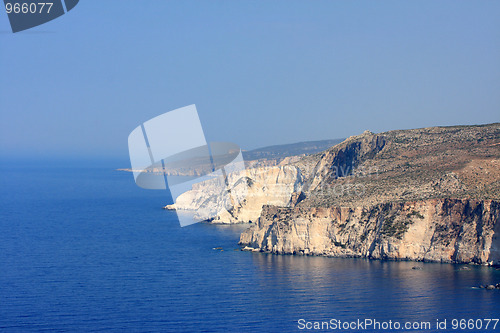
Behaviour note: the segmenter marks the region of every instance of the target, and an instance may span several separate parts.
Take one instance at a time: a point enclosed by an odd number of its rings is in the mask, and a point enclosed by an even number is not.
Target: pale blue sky
[[[16,34],[11,33],[5,12],[0,12],[0,151],[0,155],[101,156],[127,158],[127,135],[139,124],[164,112],[196,103],[208,141],[232,141],[248,149],[267,145],[344,137],[361,133],[366,129],[377,132],[395,129],[445,125],[490,123],[500,120],[500,1],[179,1],[83,0],[69,13],[40,27]]]

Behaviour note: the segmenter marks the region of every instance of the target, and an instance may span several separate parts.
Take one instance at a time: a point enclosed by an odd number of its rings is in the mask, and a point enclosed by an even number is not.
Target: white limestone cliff
[[[256,221],[260,216],[263,205],[289,206],[300,192],[303,184],[303,178],[299,169],[294,166],[276,166],[250,169],[243,172],[228,174],[228,181],[230,185],[230,195],[223,193],[226,187],[221,184],[222,178],[208,180],[194,185],[191,190],[184,193],[178,197],[175,204],[166,206],[166,209],[186,210],[195,212],[196,218],[205,219],[215,223],[239,223]]]

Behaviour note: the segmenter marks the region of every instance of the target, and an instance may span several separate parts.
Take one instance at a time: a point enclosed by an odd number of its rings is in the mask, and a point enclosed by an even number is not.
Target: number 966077
[[[41,2],[37,3],[36,2],[28,3],[12,3],[6,2],[5,6],[7,14],[12,14],[10,13],[19,14],[36,14],[49,13],[54,3],[45,3]]]

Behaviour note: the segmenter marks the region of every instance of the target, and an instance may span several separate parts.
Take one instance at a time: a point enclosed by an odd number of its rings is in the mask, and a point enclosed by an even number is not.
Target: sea
[[[81,163],[70,164],[32,161],[28,163],[1,162],[0,243],[0,332],[7,332],[342,332],[415,332],[500,331],[500,290],[478,289],[478,285],[500,283],[500,270],[481,266],[264,254],[241,251],[238,245],[239,235],[249,225],[213,225],[203,222],[180,228],[175,212],[161,209],[171,201],[167,190],[143,190],[136,186],[131,173],[114,170],[124,165]]]

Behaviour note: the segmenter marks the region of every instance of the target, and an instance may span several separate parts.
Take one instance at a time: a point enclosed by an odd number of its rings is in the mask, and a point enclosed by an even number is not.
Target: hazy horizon
[[[455,1],[429,2],[412,1],[360,2],[301,1],[245,2],[110,2],[84,1],[64,17],[27,31],[12,35],[5,12],[0,12],[0,59],[4,65],[0,71],[0,105],[1,109],[0,152],[2,156],[114,157],[128,159],[127,137],[136,126],[162,113],[195,103],[208,141],[228,141],[236,143],[246,150],[275,145],[349,137],[367,130],[378,133],[392,130],[438,126],[485,124],[499,121],[500,99],[500,38],[500,3]]]
[[[59,161],[63,165],[70,163],[67,165],[74,165],[71,163],[80,163],[83,161],[88,161],[90,166],[95,165],[95,162],[102,161],[104,165],[111,163],[124,163],[129,164],[130,160],[127,154],[116,155],[94,154],[89,155],[69,154],[67,152],[55,153],[51,153],[39,152],[28,155],[24,155],[16,152],[4,152],[0,151],[0,163],[10,161],[14,162],[19,160],[24,161],[45,161],[49,162],[54,161]],[[318,142],[340,140],[344,140],[351,136],[355,136],[364,133],[360,132],[341,138],[331,138],[316,140],[310,140],[289,142],[273,144],[250,148],[240,147],[242,151],[249,152],[255,150],[277,146],[282,146],[291,145],[309,142]],[[430,127],[442,127],[477,126],[481,126],[498,123],[500,122],[491,122],[493,123],[475,124],[461,124],[438,126],[427,126]],[[374,133],[378,134],[398,130],[406,130],[417,129],[419,128],[412,128],[392,129],[382,132]]]

